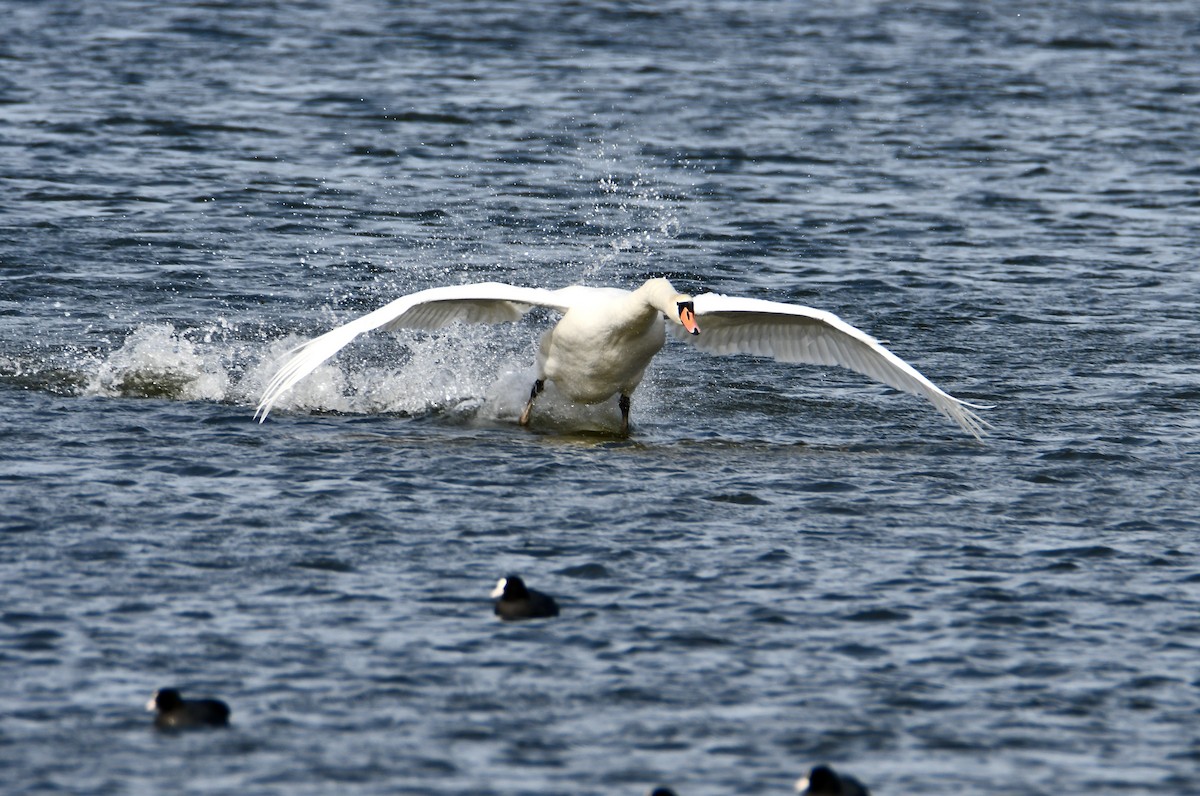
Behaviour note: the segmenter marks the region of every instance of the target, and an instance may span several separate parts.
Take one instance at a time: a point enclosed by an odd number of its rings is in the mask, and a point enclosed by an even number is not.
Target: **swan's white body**
[[[537,380],[520,421],[526,423],[544,380],[551,380],[570,401],[594,405],[620,394],[624,429],[627,429],[629,400],[654,355],[665,345],[665,328],[711,353],[768,355],[779,361],[844,366],[895,388],[926,398],[936,409],[979,439],[988,424],[971,410],[976,407],[946,393],[866,333],[827,312],[803,306],[707,293],[693,297],[677,293],[667,279],[651,279],[636,290],[574,286],[552,291],[491,282],[430,289],[405,296],[299,346],[270,381],[257,408],[256,417],[263,422],[280,396],[362,333],[375,329],[437,329],[455,321],[491,323],[517,320],[536,305],[563,313],[557,324],[542,336],[537,359]]]

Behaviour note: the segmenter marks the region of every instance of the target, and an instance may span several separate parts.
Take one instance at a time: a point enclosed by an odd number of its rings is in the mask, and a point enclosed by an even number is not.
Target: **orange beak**
[[[700,330],[696,321],[694,311],[691,302],[682,302],[678,305],[680,322],[689,333],[693,335],[698,335]]]

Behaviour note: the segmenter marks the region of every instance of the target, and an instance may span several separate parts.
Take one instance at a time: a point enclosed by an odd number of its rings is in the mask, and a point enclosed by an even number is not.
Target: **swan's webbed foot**
[[[621,425],[620,434],[627,437],[629,433],[629,416],[631,403],[630,396],[625,394],[621,394],[619,400],[619,406],[621,413]]]
[[[519,424],[526,427],[529,424],[534,402],[538,395],[543,391],[545,384],[544,379],[537,379],[532,387],[529,398],[523,409],[519,419]]]

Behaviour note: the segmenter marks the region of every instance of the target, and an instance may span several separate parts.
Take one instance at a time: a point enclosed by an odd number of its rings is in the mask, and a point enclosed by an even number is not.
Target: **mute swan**
[[[537,376],[519,422],[528,425],[535,401],[549,379],[572,402],[595,405],[619,394],[623,434],[628,432],[630,398],[651,359],[665,344],[665,327],[709,353],[772,356],[778,361],[844,366],[900,390],[926,398],[940,412],[979,440],[989,424],[971,410],[989,407],[967,403],[943,391],[869,335],[831,313],[803,306],[709,293],[692,296],[678,293],[666,278],[654,278],[635,290],[571,286],[556,290],[523,287],[493,282],[434,288],[410,294],[298,346],[267,385],[254,416],[262,423],[283,394],[360,334],[373,329],[437,329],[456,321],[479,323],[516,321],[535,305],[562,313],[562,319],[542,336],[537,357]]]

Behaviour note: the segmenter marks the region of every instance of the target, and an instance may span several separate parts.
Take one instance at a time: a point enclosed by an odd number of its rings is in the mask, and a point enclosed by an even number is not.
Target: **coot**
[[[510,575],[500,579],[491,594],[492,598],[497,598],[494,605],[494,613],[504,620],[518,620],[558,616],[559,610],[554,599],[548,595],[533,589],[528,588],[519,576]]]
[[[230,710],[227,704],[217,699],[184,699],[178,690],[171,688],[165,688],[157,691],[147,704],[147,710],[156,711],[155,726],[160,729],[183,729],[205,727],[223,727],[228,725]]]

